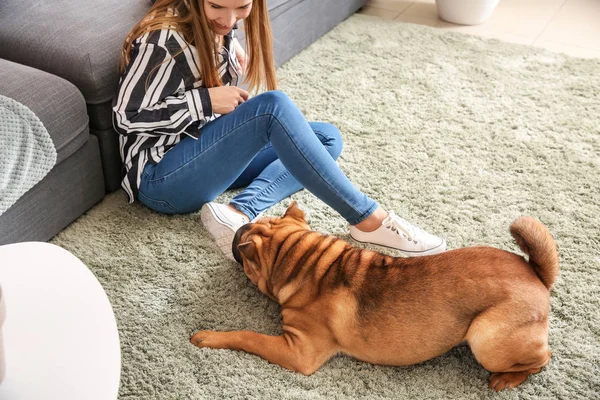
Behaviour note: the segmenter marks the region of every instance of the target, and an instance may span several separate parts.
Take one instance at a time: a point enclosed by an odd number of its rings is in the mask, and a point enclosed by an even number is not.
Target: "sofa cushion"
[[[33,68],[5,60],[0,59],[0,94],[13,99],[29,108],[41,121],[50,135],[57,153],[57,164],[68,157],[81,147],[89,138],[88,120],[85,102],[81,94],[74,85],[64,79]]]
[[[59,7],[55,1],[37,0],[30,1],[16,0],[1,0],[0,5],[0,57],[34,67],[62,77],[73,83],[80,89],[88,103],[96,104],[108,101],[113,97],[118,79],[117,63],[121,45],[127,33],[147,11],[150,5],[147,0],[62,0]]]
[[[268,0],[267,5],[269,12],[270,18],[273,19],[297,3],[306,0]]]
[[[94,135],[90,135],[86,143],[76,152],[52,169],[45,178],[26,193],[11,207],[0,216],[0,245],[25,241],[44,241],[48,240],[85,212],[104,197],[104,188],[98,143]],[[4,267],[0,259],[0,268]]]

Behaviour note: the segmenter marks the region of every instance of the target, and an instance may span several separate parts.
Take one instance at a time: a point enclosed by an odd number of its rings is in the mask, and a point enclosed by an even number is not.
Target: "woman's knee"
[[[321,122],[311,122],[310,124],[313,130],[325,147],[332,157],[333,159],[337,160],[341,153],[343,148],[343,141],[341,133],[339,129],[334,125],[329,123]]]
[[[342,151],[343,143],[341,132],[335,125],[323,122],[310,122],[312,128],[333,158],[337,160]],[[286,117],[281,114],[289,113],[301,113],[297,106],[289,96],[283,92],[278,90],[274,90],[261,93],[255,98],[261,98],[261,101],[272,106],[272,114],[277,117]]]
[[[266,107],[262,110],[278,118],[282,118],[284,119],[288,116],[296,115],[301,112],[291,98],[283,92],[278,90],[274,90],[261,93],[255,98],[260,98],[260,102]]]
[[[283,104],[288,103],[292,101],[287,94],[282,91],[278,90],[267,91],[262,93],[257,96],[258,97],[260,96],[263,100],[268,102],[272,104]]]

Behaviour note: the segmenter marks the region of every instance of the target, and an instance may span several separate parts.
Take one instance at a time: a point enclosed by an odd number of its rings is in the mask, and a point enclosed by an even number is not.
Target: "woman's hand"
[[[217,86],[219,87],[208,88],[209,95],[211,100],[213,113],[223,114],[227,114],[233,111],[238,106],[248,99],[248,92],[236,86]]]

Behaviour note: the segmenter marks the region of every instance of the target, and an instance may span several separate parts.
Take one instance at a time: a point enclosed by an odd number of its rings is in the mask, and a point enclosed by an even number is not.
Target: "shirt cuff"
[[[196,88],[185,92],[187,102],[190,113],[194,122],[200,120],[204,120],[213,117],[212,104],[210,98],[209,92],[207,88]]]

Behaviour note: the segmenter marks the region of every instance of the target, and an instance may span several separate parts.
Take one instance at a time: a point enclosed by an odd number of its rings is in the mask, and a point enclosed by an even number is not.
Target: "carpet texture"
[[[270,334],[281,334],[279,307],[252,286],[239,266],[220,255],[201,224],[199,213],[179,216],[162,216],[137,204],[129,205],[123,192],[114,193],[52,240],[81,258],[101,281],[115,309],[122,347],[122,378],[119,399],[480,399],[597,398],[600,388],[600,229],[600,61],[570,58],[535,48],[354,15],[278,70],[282,89],[296,101],[309,119],[333,122],[341,129],[346,143],[339,164],[355,184],[383,205],[427,230],[446,237],[449,248],[485,244],[517,251],[508,231],[509,224],[520,215],[532,215],[545,223],[556,238],[560,250],[561,274],[551,295],[550,342],[553,356],[548,366],[515,390],[495,394],[487,388],[489,373],[479,366],[467,346],[460,347],[428,362],[408,367],[375,366],[342,356],[334,357],[310,378],[285,370],[252,355],[234,351],[197,349],[188,340],[197,329],[233,330],[248,329]],[[348,238],[346,222],[306,190],[294,195],[306,212],[310,224],[316,230]],[[288,201],[268,211],[280,216]],[[235,193],[225,193],[218,199],[225,202]]]

